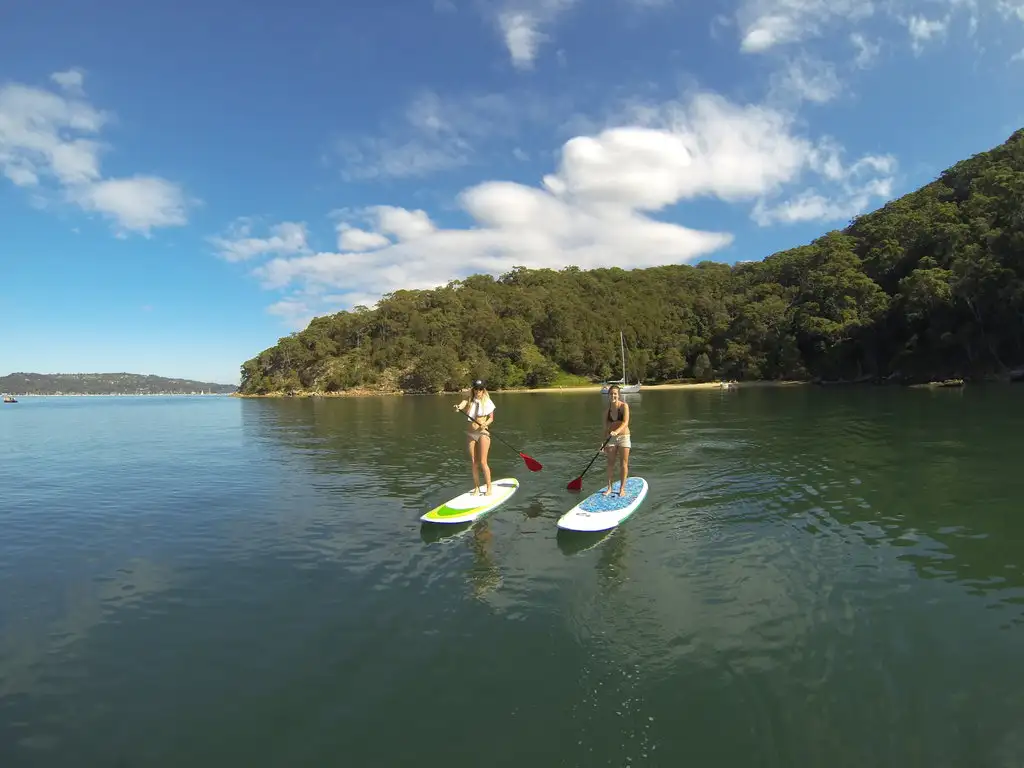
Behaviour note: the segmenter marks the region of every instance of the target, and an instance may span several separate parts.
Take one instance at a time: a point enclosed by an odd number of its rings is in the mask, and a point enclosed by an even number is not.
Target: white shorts
[[[631,448],[631,444],[630,435],[627,433],[609,437],[607,445],[608,448],[614,447],[621,448]]]

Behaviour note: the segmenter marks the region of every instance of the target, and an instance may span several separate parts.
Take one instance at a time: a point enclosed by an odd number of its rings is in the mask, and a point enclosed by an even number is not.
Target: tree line
[[[951,377],[976,378],[1002,373],[1024,362],[1024,129],[999,146],[955,164],[930,183],[803,246],[773,254],[761,261],[727,265],[710,261],[639,269],[515,269],[497,278],[478,274],[433,290],[393,292],[372,309],[364,307],[314,319],[304,330],[285,337],[242,365],[240,392],[247,394],[299,391],[336,391],[361,388],[426,392],[463,388],[474,376],[486,379],[491,389],[547,386],[620,377],[619,331],[626,337],[629,379],[653,383],[687,379],[877,381],[909,382]]]
[[[228,394],[236,392],[236,386],[176,378],[169,378],[152,375],[125,373],[68,373],[50,374],[26,372],[16,372],[0,378],[0,392],[28,395],[85,394],[96,395],[118,394],[123,395],[146,394],[186,394],[194,392],[205,392],[221,394]]]

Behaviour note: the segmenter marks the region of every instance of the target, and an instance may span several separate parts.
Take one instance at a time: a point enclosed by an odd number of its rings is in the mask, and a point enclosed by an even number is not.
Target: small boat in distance
[[[3,402],[6,403],[16,403],[18,402],[13,396],[9,395],[5,395],[3,398]]]
[[[612,385],[618,385],[620,390],[620,394],[635,394],[640,392],[641,384],[638,382],[634,384],[628,384],[626,378],[626,370],[624,344],[624,336],[620,330],[620,350],[622,365],[622,378],[618,380],[613,380],[604,382],[600,393],[607,395]]]

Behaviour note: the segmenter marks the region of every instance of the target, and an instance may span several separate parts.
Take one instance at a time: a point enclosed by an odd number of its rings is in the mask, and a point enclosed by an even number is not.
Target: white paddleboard
[[[477,489],[479,494],[475,495],[468,491],[438,506],[421,516],[421,521],[436,523],[462,523],[469,522],[501,505],[515,493],[519,486],[519,481],[515,478],[505,478],[492,481],[492,495],[482,495],[487,485],[482,485]]]
[[[625,520],[637,509],[644,499],[648,490],[648,484],[645,479],[638,477],[628,477],[626,484],[626,496],[619,496],[620,481],[614,482],[611,495],[603,495],[604,488],[592,494],[567,512],[558,520],[557,525],[560,529],[573,531],[592,532],[607,530],[615,527]]]

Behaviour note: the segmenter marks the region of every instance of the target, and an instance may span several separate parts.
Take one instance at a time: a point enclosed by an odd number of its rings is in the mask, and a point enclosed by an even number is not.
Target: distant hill
[[[183,379],[127,373],[92,373],[46,374],[17,372],[0,378],[0,392],[16,395],[138,395],[179,394],[204,393],[227,394],[237,391],[237,386]]]

